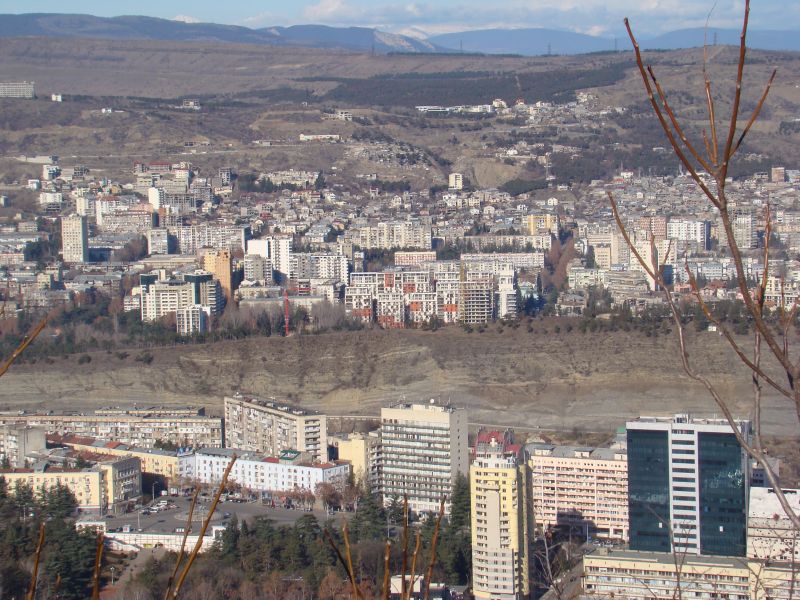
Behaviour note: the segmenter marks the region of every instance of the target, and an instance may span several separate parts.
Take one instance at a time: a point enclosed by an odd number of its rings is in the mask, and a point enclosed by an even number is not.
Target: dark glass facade
[[[669,461],[668,434],[664,431],[627,430],[628,454],[628,475],[630,548],[633,550],[667,552],[671,550],[669,531],[670,516]]]
[[[709,555],[746,556],[747,509],[746,498],[746,485],[741,446],[733,434],[700,433],[698,437],[700,525],[700,539],[701,553]]]

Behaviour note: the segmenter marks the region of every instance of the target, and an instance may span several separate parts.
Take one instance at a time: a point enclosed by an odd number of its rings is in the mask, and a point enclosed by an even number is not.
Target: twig
[[[27,600],[34,600],[37,585],[38,573],[40,562],[42,549],[44,545],[45,537],[45,525],[43,521],[40,525],[39,537],[35,553],[33,569],[29,589],[27,596]]]
[[[193,521],[193,514],[199,494],[199,488],[196,488],[193,495],[189,510],[187,519],[188,523],[185,529],[180,550],[172,573],[169,578],[166,591],[165,590],[164,600],[169,600],[174,581],[185,554],[185,547],[187,540]]]
[[[197,541],[187,561],[185,566],[178,579],[171,597],[173,600],[177,597],[190,570],[202,546],[206,531],[215,511],[222,493],[226,487],[229,475],[237,458],[237,454],[234,454],[225,470],[221,481],[207,515],[199,532]]]
[[[390,565],[391,543],[388,539],[386,542],[384,560],[384,571],[382,587],[382,596],[383,600],[389,600],[390,594],[390,584],[391,578]]]
[[[92,600],[99,600],[100,580],[102,561],[104,549],[104,537],[102,533],[99,533],[97,540],[97,545],[93,576],[93,583]]]
[[[425,586],[423,600],[428,600],[430,584],[436,559],[436,554],[438,539],[440,531],[441,523],[444,514],[445,504],[445,497],[442,497],[440,504],[440,508],[437,517],[434,530],[431,547],[431,555],[427,570],[425,581]]]
[[[14,362],[36,338],[47,325],[47,319],[45,318],[37,324],[35,328],[27,335],[25,337],[18,347],[13,352],[10,357],[0,368],[0,377],[2,377],[9,369]]]

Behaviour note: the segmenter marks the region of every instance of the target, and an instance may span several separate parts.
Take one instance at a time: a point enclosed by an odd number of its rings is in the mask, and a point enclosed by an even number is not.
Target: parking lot
[[[186,527],[191,498],[183,497],[162,497],[175,507],[148,514],[141,511],[132,512],[105,518],[108,528],[116,530],[128,526],[132,529],[153,532],[174,532],[178,529]],[[225,524],[235,515],[239,521],[252,519],[257,516],[269,518],[278,524],[291,524],[304,515],[313,514],[321,523],[330,518],[339,521],[345,513],[336,513],[329,517],[323,510],[308,511],[263,505],[259,502],[248,502],[242,503],[221,501],[212,517],[211,525]],[[196,528],[200,526],[200,521],[206,517],[211,504],[211,498],[199,498],[193,517]]]

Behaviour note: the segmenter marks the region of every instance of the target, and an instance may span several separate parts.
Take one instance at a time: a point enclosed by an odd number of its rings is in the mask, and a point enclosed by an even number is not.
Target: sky
[[[0,13],[82,13],[105,17],[133,14],[195,22],[210,22],[245,26],[253,28],[310,23],[337,26],[363,26],[421,37],[442,33],[491,28],[547,27],[609,37],[622,34],[622,18],[628,16],[639,35],[654,35],[679,28],[704,26],[710,13],[710,26],[723,28],[740,26],[744,0],[507,0],[500,2],[481,0],[278,0],[227,0],[223,4],[216,0],[195,0],[191,2],[140,0],[132,4],[93,0],[0,0]],[[800,29],[800,3],[796,0],[753,0],[751,7],[751,29]]]

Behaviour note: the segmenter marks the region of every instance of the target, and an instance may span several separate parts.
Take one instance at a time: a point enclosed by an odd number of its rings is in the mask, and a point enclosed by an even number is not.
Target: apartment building
[[[88,250],[88,227],[86,217],[78,215],[71,215],[62,218],[61,224],[62,242],[62,256],[64,261],[68,263],[82,263],[87,262],[89,257]]]
[[[599,537],[628,540],[628,468],[626,451],[617,449],[564,446],[534,443],[526,446],[532,482],[531,492],[536,526],[543,531],[555,527],[574,527],[587,532],[593,537]]]
[[[131,457],[139,460],[141,472],[147,474],[157,475],[166,479],[168,484],[177,481],[179,476],[179,455],[184,453],[153,448],[146,448],[129,445],[119,442],[72,435],[51,435],[46,438],[51,445],[67,447],[77,452],[85,452],[103,456],[116,457]]]
[[[381,490],[385,505],[390,505],[393,498],[407,496],[410,509],[418,513],[438,511],[442,498],[451,498],[455,477],[460,473],[465,475],[469,472],[466,410],[432,400],[427,404],[398,404],[381,409]],[[445,511],[449,515],[450,505],[449,500],[445,505]]]
[[[211,320],[209,307],[197,304],[178,309],[176,312],[176,326],[178,335],[189,336],[198,333],[202,333],[210,331]]]
[[[224,397],[225,439],[226,447],[276,456],[285,450],[295,450],[310,455],[314,460],[321,462],[327,460],[327,418],[324,414],[283,403],[273,399],[268,400],[240,394]]]
[[[470,469],[472,557],[472,590],[476,600],[518,600],[529,597],[531,568],[530,544],[533,538],[533,514],[530,491],[530,473],[522,446],[514,443],[511,432],[479,432],[475,447],[475,457]]]
[[[730,425],[723,419],[698,419],[686,414],[679,414],[672,417],[643,417],[627,423],[629,518],[630,548],[634,550],[661,552],[676,551],[700,555],[745,556],[748,508],[749,462]],[[735,422],[739,432],[747,438],[751,435],[751,422],[742,420]]]
[[[296,451],[284,451],[275,457],[259,453],[242,452],[237,449],[210,449],[206,448],[182,458],[183,476],[203,484],[219,484],[226,469],[233,455],[238,455],[230,474],[229,481],[237,483],[247,490],[253,492],[286,492],[296,490],[306,490],[313,493],[319,484],[328,483],[340,490],[344,489],[351,472],[351,465],[346,462],[308,462],[301,460],[301,455]]]
[[[12,424],[0,426],[0,458],[12,468],[19,468],[27,466],[26,455],[32,452],[38,452],[46,449],[46,435],[44,429],[23,424]]]
[[[220,286],[227,302],[230,302],[232,295],[232,255],[229,249],[223,249],[207,252],[203,258],[203,264],[204,270],[212,274],[213,278],[219,281]]]
[[[690,598],[740,600],[789,600],[795,597],[800,581],[800,574],[792,564],[759,560],[717,556],[676,555],[668,553],[621,550],[598,548],[584,555],[583,598],[618,598],[634,600],[673,600],[677,598]]]
[[[167,228],[152,228],[147,231],[146,235],[148,246],[148,255],[164,255],[169,254],[169,236]]]
[[[403,221],[381,222],[371,226],[363,226],[349,230],[345,235],[347,240],[363,249],[381,248],[385,249],[400,248],[416,248],[424,250],[430,250],[432,246],[432,240],[431,227],[415,219]]]
[[[103,513],[120,509],[125,503],[138,497],[141,491],[141,474],[138,458],[120,458],[99,463],[92,467],[83,469],[58,467],[45,463],[39,463],[32,468],[0,469],[0,475],[7,483],[9,492],[13,494],[17,482],[29,486],[35,491],[62,485],[71,491],[75,496],[79,510],[86,512]]]
[[[49,434],[65,435],[70,434],[83,437],[101,438],[152,449],[155,441],[170,442],[182,447],[222,447],[222,419],[200,415],[188,416],[184,414],[132,414],[123,412],[118,414],[78,413],[53,414],[51,410],[49,413],[0,413],[0,425],[13,425],[17,424],[42,428]]]
[[[21,81],[23,82],[0,82],[0,98],[18,98],[31,99],[35,98],[35,86],[34,82]]]
[[[199,305],[205,308],[210,315],[216,315],[221,313],[225,305],[225,297],[221,286],[218,280],[214,279],[212,274],[202,270],[198,270],[193,273],[184,274],[182,279],[159,280],[156,273],[140,275],[141,307],[141,317],[143,321],[152,321],[185,308]]]
[[[374,486],[379,485],[380,481],[379,474],[380,437],[377,432],[370,432],[369,434],[355,433],[342,437],[328,438],[337,449],[339,460],[349,462],[352,468],[352,472],[357,482],[369,482]]]

